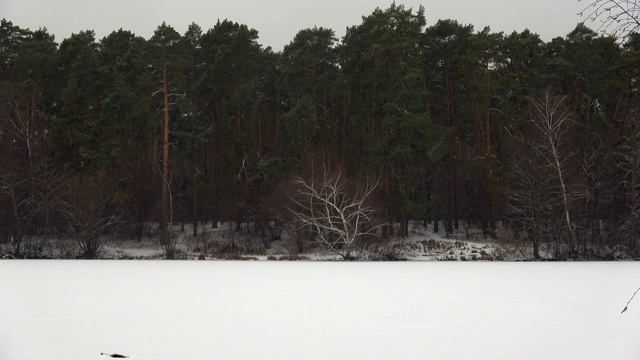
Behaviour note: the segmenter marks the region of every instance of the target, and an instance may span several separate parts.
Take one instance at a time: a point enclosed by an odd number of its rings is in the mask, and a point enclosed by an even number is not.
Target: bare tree
[[[36,203],[35,211],[39,219],[40,231],[38,231],[41,235],[36,241],[34,250],[37,252],[42,252],[46,243],[47,243],[50,235],[50,230],[56,221],[59,214],[64,203],[63,199],[68,189],[69,179],[67,174],[58,168],[51,162],[46,160],[36,168],[34,178],[35,186],[34,199]]]
[[[353,259],[352,252],[355,248],[356,240],[377,235],[380,225],[374,216],[374,211],[369,203],[378,182],[372,183],[368,182],[363,188],[353,186],[343,177],[341,172],[332,175],[325,165],[319,179],[306,180],[300,177],[295,180],[295,184],[299,187],[295,195],[290,197],[295,206],[290,209],[297,221],[299,227],[313,231],[319,241],[344,259]]]
[[[15,137],[25,149],[31,171],[34,166],[36,145],[44,135],[38,123],[40,112],[38,101],[39,94],[32,81],[29,81],[21,86],[17,86],[6,91],[6,102],[2,108],[3,110],[2,115],[5,121],[0,122],[0,125],[4,125],[7,131]]]
[[[640,129],[636,126],[632,126],[632,131],[626,142],[621,148],[621,162],[617,165],[625,172],[622,186],[627,189],[628,195],[627,203],[628,205],[628,214],[623,223],[622,228],[628,235],[628,240],[631,252],[637,252],[638,240],[640,236]],[[639,287],[629,299],[621,313],[627,311],[630,304],[640,289]]]
[[[569,162],[575,155],[567,150],[571,117],[570,113],[564,105],[565,97],[555,97],[548,90],[539,98],[530,98],[531,110],[529,120],[525,122],[520,134],[512,134],[513,138],[519,139],[520,146],[511,166],[509,187],[505,194],[507,202],[507,213],[512,223],[512,228],[527,238],[532,243],[534,258],[540,259],[540,245],[543,237],[556,237],[561,234],[567,239],[570,250],[575,252],[576,242],[575,226],[571,213],[571,203],[575,196],[567,184]]]
[[[86,258],[95,258],[103,242],[102,237],[110,228],[119,223],[124,214],[122,207],[122,198],[117,188],[105,174],[99,173],[87,179],[77,179],[72,190],[68,194],[64,209],[64,213],[77,244],[82,251],[82,256]]]
[[[623,220],[622,229],[627,235],[627,237],[630,252],[638,252],[637,246],[640,235],[640,130],[634,128],[630,135],[623,144],[620,149],[620,154],[621,160],[617,167],[624,171],[621,186],[625,189],[627,210],[627,217]]]
[[[507,199],[506,206],[507,217],[511,220],[512,227],[518,235],[522,235],[532,244],[533,255],[536,260],[541,259],[540,252],[540,246],[544,235],[548,233],[547,224],[553,213],[553,209],[559,205],[558,197],[552,194],[557,193],[552,169],[547,167],[534,152],[526,152],[513,161],[509,174],[509,187],[505,194]]]
[[[541,99],[530,98],[533,107],[530,122],[539,133],[541,139],[536,143],[532,144],[537,152],[543,157],[546,163],[555,173],[559,188],[559,195],[562,201],[562,216],[566,226],[569,236],[569,246],[572,251],[575,250],[576,243],[575,226],[571,218],[570,205],[570,195],[566,182],[567,173],[566,175],[567,162],[574,155],[563,150],[568,140],[569,123],[571,122],[571,114],[566,106],[564,106],[565,97],[556,97],[552,96],[550,91],[545,91]]]
[[[592,22],[599,22],[597,25],[597,30],[605,34],[623,39],[627,39],[633,33],[637,33],[640,28],[640,1],[636,0],[591,0],[590,4],[578,15]]]
[[[31,195],[27,181],[13,172],[9,172],[0,176],[0,200],[6,199],[8,206],[7,211],[8,219],[3,219],[11,224],[10,229],[12,247],[12,251],[16,256],[21,252],[21,248],[27,227],[32,219],[32,210],[34,202],[33,196]]]

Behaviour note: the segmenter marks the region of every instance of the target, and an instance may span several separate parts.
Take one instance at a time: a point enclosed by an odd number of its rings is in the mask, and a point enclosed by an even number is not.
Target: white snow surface
[[[640,359],[640,299],[634,299],[625,313],[620,312],[638,286],[639,263],[631,262],[506,263],[502,262],[298,262],[168,261],[66,261],[62,260],[18,261],[0,261],[0,360],[31,360],[54,359],[76,360],[107,359],[100,352],[126,354],[132,360],[199,359],[488,359]]]
[[[395,237],[388,241],[378,243],[383,249],[371,246],[361,251],[355,251],[355,255],[361,260],[373,260],[376,252],[383,252],[393,248],[395,255],[404,260],[427,260],[432,261],[445,260],[529,260],[533,258],[528,244],[523,243],[518,251],[505,248],[504,245],[483,236],[478,229],[471,230],[466,235],[461,229],[446,237],[442,232],[435,234],[430,226],[427,230],[419,222],[412,224],[409,236],[405,238]],[[276,260],[289,259],[292,254],[294,246],[288,233],[284,233],[281,240],[271,241],[254,233],[249,233],[245,230],[236,233],[234,224],[226,223],[215,229],[200,225],[198,237],[192,237],[192,226],[186,223],[184,231],[179,230],[179,226],[175,226],[173,234],[176,240],[179,259],[204,259],[208,260],[225,259],[211,250],[214,243],[221,244],[230,241],[229,237],[234,236],[237,243],[252,242],[256,248],[264,249],[262,253],[241,252],[238,255],[247,260]],[[106,236],[98,252],[98,257],[102,259],[161,259],[165,256],[156,235],[138,241],[134,239],[114,239]],[[295,259],[318,260],[342,260],[339,255],[320,245],[307,248],[303,253],[295,254]],[[209,251],[202,251],[206,246]],[[269,245],[265,250],[263,244]],[[55,252],[52,257],[57,258]]]

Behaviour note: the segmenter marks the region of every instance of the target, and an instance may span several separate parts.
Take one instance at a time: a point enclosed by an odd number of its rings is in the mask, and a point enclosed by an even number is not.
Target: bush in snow
[[[367,183],[364,187],[360,187],[347,180],[340,171],[332,172],[325,165],[317,178],[304,179],[300,177],[296,178],[294,183],[297,188],[294,194],[290,198],[294,205],[289,209],[294,215],[297,228],[309,231],[322,244],[345,259],[352,259],[357,241],[365,238],[377,236],[379,223],[374,215],[374,209],[370,204],[373,193],[378,183]]]
[[[117,225],[123,216],[122,206],[124,197],[112,180],[101,171],[88,177],[76,178],[67,196],[64,208],[64,213],[69,225],[69,230],[82,252],[82,258],[95,258],[102,243],[102,236]]]

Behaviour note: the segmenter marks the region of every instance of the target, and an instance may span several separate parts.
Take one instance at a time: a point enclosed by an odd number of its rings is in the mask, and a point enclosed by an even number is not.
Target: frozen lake
[[[426,262],[373,263],[308,262],[48,261],[0,261],[0,360],[73,360],[106,359],[100,352],[126,354],[133,360],[264,359],[400,359],[640,359],[640,296],[632,301],[627,312],[619,313],[640,284],[640,264],[631,262],[605,263],[440,263]]]

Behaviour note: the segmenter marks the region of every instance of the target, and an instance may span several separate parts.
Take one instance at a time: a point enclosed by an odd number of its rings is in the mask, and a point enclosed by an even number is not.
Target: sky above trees
[[[227,19],[244,24],[259,31],[259,42],[278,51],[291,41],[299,30],[316,26],[333,29],[339,38],[344,36],[346,27],[360,23],[362,15],[369,14],[375,7],[388,8],[391,0],[332,0],[318,1],[280,0],[237,0],[233,1],[211,0],[184,0],[179,2],[163,0],[112,0],[108,1],[90,0],[2,0],[0,4],[0,15],[14,23],[33,30],[45,26],[59,41],[83,30],[94,30],[98,40],[120,27],[148,39],[164,20],[182,34],[193,21],[206,29],[214,26],[218,19]],[[422,4],[425,8],[425,14],[428,25],[433,25],[440,19],[454,19],[463,24],[472,24],[477,31],[489,25],[492,31],[509,33],[526,29],[538,34],[546,42],[555,37],[567,35],[581,19],[577,14],[584,8],[585,3],[574,0],[482,0],[408,0],[397,2],[415,10]]]

